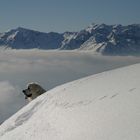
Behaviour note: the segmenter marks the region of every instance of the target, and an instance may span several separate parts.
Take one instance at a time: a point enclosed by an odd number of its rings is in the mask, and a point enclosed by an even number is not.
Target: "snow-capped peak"
[[[92,23],[92,24],[88,26],[85,30],[90,33],[92,33],[92,30],[97,29],[95,28],[99,25],[98,24]]]
[[[63,39],[63,34],[56,33],[50,32],[52,33],[45,33],[32,30],[27,29],[20,27],[18,27],[18,28],[10,30],[2,34],[1,33],[0,40],[0,46],[8,46],[14,49],[29,49],[33,48],[48,49],[58,49]]]

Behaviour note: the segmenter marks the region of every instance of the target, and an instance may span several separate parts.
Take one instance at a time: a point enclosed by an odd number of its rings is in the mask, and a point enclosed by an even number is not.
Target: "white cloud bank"
[[[25,102],[22,101],[21,98],[22,100],[21,96],[23,95],[21,95],[19,90],[18,87],[16,87],[12,85],[7,81],[0,81],[0,123],[11,115],[16,112],[16,110],[20,109],[24,104],[25,106]]]

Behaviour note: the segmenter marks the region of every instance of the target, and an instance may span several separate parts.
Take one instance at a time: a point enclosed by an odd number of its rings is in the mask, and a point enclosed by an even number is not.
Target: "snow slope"
[[[105,72],[91,76],[78,80],[59,86],[47,92],[30,103],[13,116],[3,124],[1,125],[0,130],[0,140],[139,140],[140,138],[140,93],[140,85],[139,87],[140,79],[140,64],[136,64],[134,65]]]

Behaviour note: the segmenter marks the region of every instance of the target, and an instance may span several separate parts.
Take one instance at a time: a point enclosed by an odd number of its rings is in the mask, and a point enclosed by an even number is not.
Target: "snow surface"
[[[139,140],[140,138],[140,93],[140,85],[139,87],[140,79],[140,64],[136,64],[134,65],[109,71],[94,75],[78,80],[57,87],[47,92],[30,103],[0,126],[0,140]]]

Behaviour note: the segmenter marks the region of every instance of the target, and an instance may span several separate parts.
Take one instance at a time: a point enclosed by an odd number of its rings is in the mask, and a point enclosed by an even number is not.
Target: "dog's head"
[[[30,99],[31,100],[37,97],[47,91],[43,89],[39,84],[35,83],[30,83],[27,85],[27,89],[23,90],[24,96],[25,94],[25,99]]]

